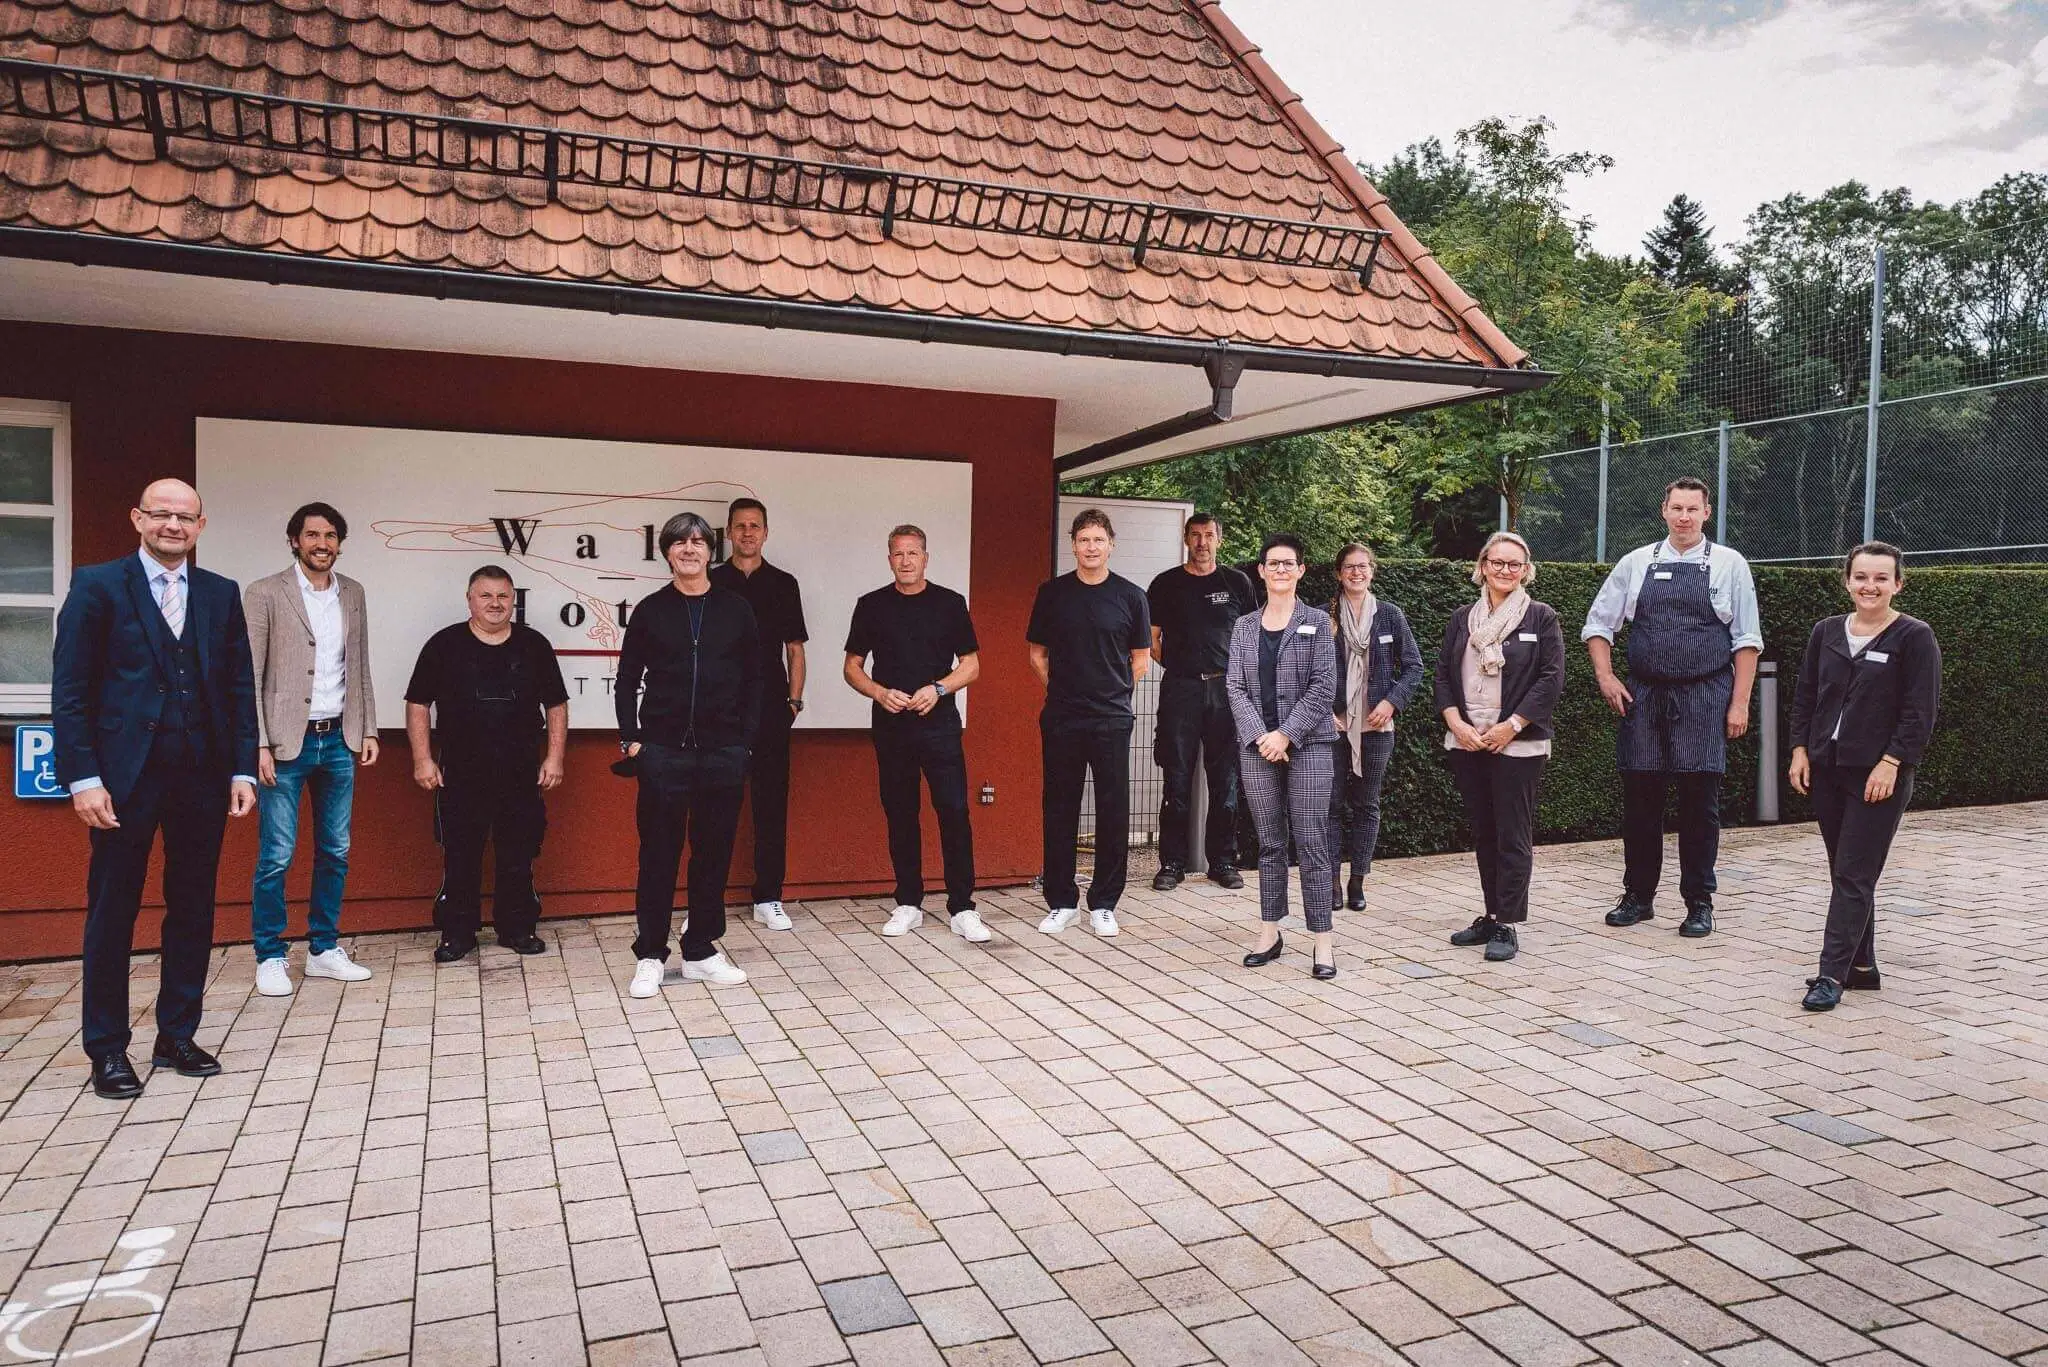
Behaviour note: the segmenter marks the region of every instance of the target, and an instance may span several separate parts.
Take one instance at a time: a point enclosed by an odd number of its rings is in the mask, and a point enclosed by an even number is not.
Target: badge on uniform
[[[1532,632],[1521,632],[1518,636],[1519,641],[1532,643],[1536,642],[1540,639],[1537,634]]]
[[[1312,624],[1305,623],[1297,627],[1297,634],[1308,636],[1312,636],[1316,634],[1316,627]]]
[[[1386,634],[1378,637],[1378,643],[1383,644],[1391,644],[1394,640],[1393,634]]]
[[[1666,570],[1655,571],[1653,577],[1659,580],[1671,580],[1674,572]]]
[[[1873,650],[1866,648],[1863,654],[1864,658],[1874,663],[1887,663],[1890,657],[1887,652]]]

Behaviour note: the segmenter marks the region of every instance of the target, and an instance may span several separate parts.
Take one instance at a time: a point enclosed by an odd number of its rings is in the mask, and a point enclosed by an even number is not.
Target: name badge
[[[1531,632],[1523,632],[1518,634],[1518,639],[1523,642],[1536,643],[1539,639],[1538,634]]]
[[[1863,658],[1874,663],[1887,663],[1890,658],[1889,653],[1870,649],[1866,649],[1863,653]]]
[[[1673,578],[1673,572],[1666,570],[1654,571],[1653,578],[1660,580],[1669,580]]]
[[[1390,634],[1378,636],[1378,643],[1383,644],[1391,644],[1394,640],[1394,636]]]
[[[1297,629],[1297,634],[1308,636],[1312,636],[1316,634],[1316,627],[1312,624],[1301,624]]]

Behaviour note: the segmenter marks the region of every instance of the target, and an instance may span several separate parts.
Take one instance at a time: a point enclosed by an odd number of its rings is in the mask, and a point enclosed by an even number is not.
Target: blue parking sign
[[[54,727],[47,724],[21,724],[14,728],[14,796],[23,799],[55,799],[67,796],[56,775]]]

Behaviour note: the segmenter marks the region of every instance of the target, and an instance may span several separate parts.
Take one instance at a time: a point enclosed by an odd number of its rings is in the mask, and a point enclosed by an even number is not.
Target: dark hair
[[[1300,538],[1290,533],[1283,532],[1269,535],[1263,543],[1258,562],[1263,565],[1267,557],[1273,549],[1280,548],[1292,549],[1297,559],[1305,568],[1308,558],[1304,545]]]
[[[342,514],[328,503],[316,501],[301,506],[291,514],[287,524],[287,538],[295,542],[301,534],[307,519],[316,516],[327,520],[336,532],[338,541],[345,541],[348,534],[348,524]]]
[[[1898,547],[1890,543],[1874,540],[1859,544],[1849,551],[1843,563],[1843,572],[1845,577],[1852,572],[1855,560],[1862,556],[1872,556],[1892,559],[1895,581],[1903,582],[1904,552]]]
[[[472,572],[467,582],[467,586],[474,586],[479,580],[488,579],[502,581],[509,585],[514,584],[513,576],[499,564],[492,563],[481,566]]]
[[[1185,539],[1187,532],[1197,526],[1207,525],[1216,527],[1219,538],[1222,534],[1222,525],[1219,519],[1211,513],[1204,511],[1196,511],[1186,519],[1183,529],[1183,539]]]
[[[675,514],[664,523],[658,539],[659,552],[665,561],[672,546],[695,536],[700,537],[708,547],[715,546],[714,534],[711,527],[703,517],[694,512],[685,511]]]
[[[744,496],[733,500],[729,505],[726,516],[726,525],[730,526],[733,518],[743,511],[758,511],[765,526],[768,520],[768,514],[764,503],[758,499],[750,496]]]
[[[925,532],[918,525],[905,523],[894,527],[889,534],[887,544],[893,552],[893,542],[898,538],[913,537],[919,541],[921,549],[928,549],[928,541]]]
[[[1705,481],[1693,476],[1682,476],[1673,480],[1666,486],[1662,501],[1667,503],[1674,492],[1682,490],[1696,491],[1701,493],[1705,502],[1711,507],[1712,501],[1711,490]]]
[[[1114,527],[1107,513],[1097,508],[1090,507],[1082,510],[1073,517],[1070,526],[1070,539],[1078,536],[1081,531],[1089,527],[1097,527],[1103,530],[1113,542],[1115,538]]]

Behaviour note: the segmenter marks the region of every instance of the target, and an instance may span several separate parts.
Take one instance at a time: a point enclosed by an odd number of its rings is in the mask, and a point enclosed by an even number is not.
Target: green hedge
[[[2035,710],[2048,695],[2048,569],[1910,568],[1898,606],[1931,623],[1944,649],[1944,695],[1934,743],[1918,776],[1913,805],[1922,808],[2048,799],[2048,748],[2038,743]],[[1403,717],[1386,788],[1380,850],[1390,856],[1469,849],[1462,807],[1444,766],[1441,727],[1430,700],[1437,648],[1450,613],[1467,607],[1476,593],[1466,564],[1441,561],[1387,561],[1376,576],[1375,592],[1405,609],[1422,650],[1427,671],[1423,687]],[[1560,612],[1567,640],[1568,675],[1539,810],[1539,839],[1553,842],[1618,836],[1622,806],[1614,762],[1616,721],[1598,694],[1587,655],[1575,636],[1608,568],[1594,565],[1541,563],[1533,592]],[[1780,735],[1785,736],[1801,656],[1815,621],[1849,610],[1838,570],[1759,567],[1755,570],[1766,642],[1763,659],[1778,662]],[[1753,820],[1757,741],[1754,726],[1747,738],[1732,744],[1723,800],[1724,823],[1734,825]],[[1809,806],[1783,784],[1781,753],[1778,781],[1782,821],[1811,820]],[[1327,602],[1334,592],[1334,577],[1326,566],[1309,574],[1302,590],[1307,601]]]

